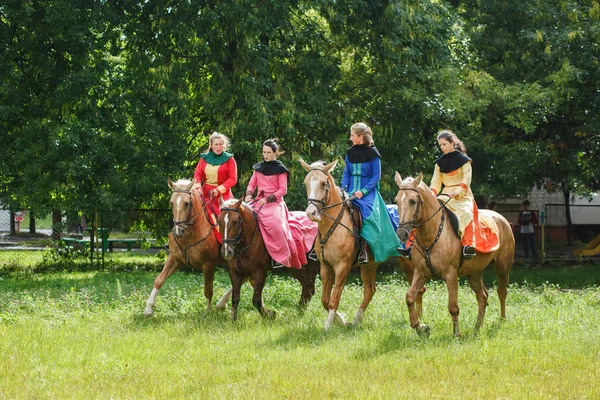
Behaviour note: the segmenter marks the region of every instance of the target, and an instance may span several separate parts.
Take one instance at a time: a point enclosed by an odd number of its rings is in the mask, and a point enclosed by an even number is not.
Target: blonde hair
[[[371,129],[365,123],[359,122],[360,123],[356,123],[351,126],[351,131],[354,131],[356,135],[360,136],[358,137],[363,137],[363,143],[369,146],[374,146],[373,135]]]
[[[212,151],[212,145],[214,141],[214,140],[219,139],[223,140],[224,146],[223,151],[227,151],[229,149],[230,141],[228,137],[215,131],[210,136],[208,142],[209,144],[207,149],[207,153]]]

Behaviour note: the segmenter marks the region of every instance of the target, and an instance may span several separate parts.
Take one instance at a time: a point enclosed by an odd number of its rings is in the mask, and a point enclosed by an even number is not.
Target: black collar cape
[[[346,155],[351,163],[361,163],[368,162],[376,158],[381,158],[380,154],[375,146],[369,146],[364,144],[362,145],[355,145],[347,149]]]
[[[268,176],[286,173],[288,174],[288,180],[289,178],[289,170],[279,160],[275,160],[270,162],[262,161],[252,166],[254,170]]]
[[[450,153],[445,154],[436,160],[436,162],[440,169],[441,173],[447,173],[458,169],[468,162],[473,161],[468,156],[458,150],[456,150]]]
[[[206,153],[202,153],[201,156],[208,164],[217,165],[221,165],[228,161],[233,155],[233,154],[226,152],[225,151],[218,155],[213,152],[214,151],[210,151]]]

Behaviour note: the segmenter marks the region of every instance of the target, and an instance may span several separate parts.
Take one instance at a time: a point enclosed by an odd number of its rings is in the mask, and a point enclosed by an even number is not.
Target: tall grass
[[[231,322],[228,312],[207,311],[202,293],[202,277],[181,271],[167,280],[158,297],[154,317],[145,318],[141,316],[156,273],[143,271],[74,272],[0,276],[0,398],[385,398],[600,398],[600,280],[596,274],[599,264],[566,270],[554,281],[541,278],[543,271],[518,270],[509,291],[506,322],[499,319],[499,306],[494,286],[490,288],[490,299],[484,326],[478,334],[473,329],[477,312],[476,299],[466,284],[461,284],[459,296],[462,339],[453,338],[445,285],[439,282],[430,283],[425,295],[423,321],[432,327],[431,338],[420,338],[410,328],[404,298],[408,286],[399,273],[381,274],[378,280],[378,290],[360,327],[335,327],[329,332],[322,330],[326,316],[317,294],[304,313],[296,307],[300,294],[300,285],[286,276],[270,275],[265,292],[265,303],[279,313],[274,321],[262,320],[251,304],[251,287],[243,286],[239,321]],[[363,294],[357,276],[352,276],[343,294],[341,310],[351,319]],[[229,286],[226,271],[218,270],[214,296],[222,295]],[[547,270],[550,277],[561,268]]]

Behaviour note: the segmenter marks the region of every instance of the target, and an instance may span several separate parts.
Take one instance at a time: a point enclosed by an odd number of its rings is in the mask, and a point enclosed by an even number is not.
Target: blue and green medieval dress
[[[374,146],[362,145],[355,145],[347,150],[342,180],[342,189],[351,194],[361,190],[363,198],[352,200],[360,209],[363,220],[361,235],[368,243],[373,253],[376,262],[381,262],[390,257],[399,255],[396,249],[401,245],[395,233],[385,204],[379,192],[379,182],[381,175],[381,158],[379,152]]]

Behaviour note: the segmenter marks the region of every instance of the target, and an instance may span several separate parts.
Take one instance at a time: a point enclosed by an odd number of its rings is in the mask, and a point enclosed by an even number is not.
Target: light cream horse
[[[337,161],[324,165],[321,161],[309,165],[300,158],[299,162],[308,173],[304,181],[309,204],[306,210],[307,216],[312,220],[318,223],[319,231],[315,246],[315,250],[320,262],[320,274],[322,282],[322,304],[328,314],[324,329],[330,329],[335,322],[345,325],[346,321],[337,311],[340,303],[340,299],[348,276],[353,265],[357,265],[357,257],[359,249],[356,245],[354,228],[349,207],[340,195],[341,191],[335,184],[330,172],[336,167]],[[365,312],[376,290],[375,281],[377,267],[380,263],[360,264],[360,272],[363,285],[363,300],[355,315],[353,323],[358,324],[363,320]],[[397,257],[400,265],[411,283],[414,269],[411,262]],[[422,286],[417,294],[417,302],[415,309],[419,313],[421,309],[421,296],[425,290]],[[373,256],[369,248],[369,259],[373,261]]]
[[[475,292],[478,304],[478,313],[475,327],[476,331],[482,326],[487,305],[488,294],[482,279],[483,270],[492,262],[498,281],[497,291],[500,301],[501,318],[506,318],[505,304],[510,271],[514,262],[515,240],[509,223],[502,215],[490,210],[479,210],[481,216],[486,217],[498,227],[499,245],[498,249],[489,253],[478,253],[474,258],[467,260],[462,258],[462,246],[460,237],[454,232],[447,209],[441,205],[434,193],[422,180],[422,173],[415,179],[409,177],[403,180],[397,171],[394,178],[400,190],[395,199],[398,206],[399,220],[398,236],[401,241],[406,241],[410,233],[414,229],[415,242],[412,251],[412,258],[415,268],[411,285],[406,295],[406,302],[409,309],[411,327],[421,334],[429,335],[429,326],[419,323],[419,314],[413,310],[419,289],[429,280],[437,277],[445,281],[448,289],[448,309],[453,321],[453,331],[455,336],[462,336],[459,328],[458,285],[458,277],[467,277],[471,288]]]
[[[204,273],[204,295],[207,300],[207,308],[212,309],[213,285],[216,264],[227,264],[220,252],[221,245],[218,241],[214,232],[214,227],[208,216],[206,209],[206,204],[197,193],[199,188],[193,181],[181,179],[174,183],[169,179],[168,184],[172,191],[170,202],[172,210],[174,226],[169,239],[169,254],[162,270],[155,280],[153,289],[147,301],[144,315],[149,316],[153,314],[153,308],[159,291],[165,280],[181,267],[188,265]],[[218,302],[216,306],[217,309],[224,309],[232,293],[231,288]]]

